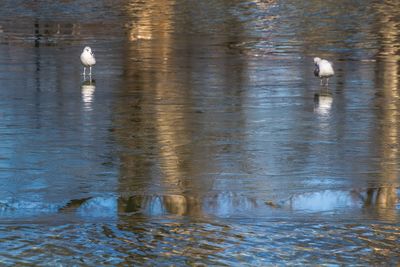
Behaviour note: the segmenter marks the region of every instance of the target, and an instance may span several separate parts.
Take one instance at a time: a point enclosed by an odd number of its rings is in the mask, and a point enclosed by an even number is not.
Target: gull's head
[[[88,46],[87,46],[82,50],[85,52],[91,53],[91,48]]]
[[[321,58],[317,57],[314,58],[314,63],[317,64],[321,61]]]

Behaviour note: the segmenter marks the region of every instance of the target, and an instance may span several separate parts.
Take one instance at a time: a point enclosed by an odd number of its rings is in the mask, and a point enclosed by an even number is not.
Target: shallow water
[[[284,264],[396,264],[400,261],[399,116],[400,5],[395,1],[272,1],[79,1],[18,1],[0,2],[0,242],[0,261],[7,265],[175,265],[226,265],[230,266]],[[333,61],[336,74],[325,88],[313,76],[313,56],[319,56]],[[78,55],[86,44],[92,46],[98,63],[92,77],[83,77]]]

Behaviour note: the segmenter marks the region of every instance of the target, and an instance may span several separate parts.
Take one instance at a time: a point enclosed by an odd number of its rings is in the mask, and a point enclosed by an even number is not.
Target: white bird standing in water
[[[83,51],[80,57],[82,63],[84,67],[83,75],[85,76],[86,74],[86,67],[89,67],[90,71],[89,74],[91,77],[92,71],[92,66],[96,64],[95,56],[90,47],[86,46],[83,50]]]
[[[320,84],[323,85],[323,79],[326,78],[326,85],[328,85],[329,77],[333,76],[334,74],[332,63],[327,60],[319,58],[320,57],[315,57],[314,60],[315,65],[314,74],[315,76],[320,78],[321,82]]]

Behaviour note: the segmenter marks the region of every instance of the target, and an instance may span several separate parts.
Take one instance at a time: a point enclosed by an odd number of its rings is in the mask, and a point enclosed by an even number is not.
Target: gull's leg
[[[328,87],[329,79],[330,78],[327,78],[326,86],[327,85]]]
[[[90,71],[89,76],[93,75],[92,74],[92,67],[91,66],[89,67]]]
[[[320,78],[320,84],[322,87],[323,83],[323,78]]]
[[[83,67],[83,76],[85,76],[86,72],[86,67]]]

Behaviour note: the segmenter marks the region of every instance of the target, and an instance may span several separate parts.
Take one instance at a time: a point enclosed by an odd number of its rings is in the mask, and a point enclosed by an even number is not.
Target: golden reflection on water
[[[373,7],[377,14],[378,20],[378,31],[380,35],[381,41],[381,48],[379,51],[378,56],[384,57],[386,61],[397,62],[400,60],[399,47],[398,42],[400,34],[400,26],[398,22],[398,17],[400,10],[400,1],[393,1],[387,0],[385,1],[379,1],[374,3]]]
[[[398,201],[397,190],[396,186],[398,183],[399,171],[398,173],[399,166],[398,162],[399,158],[399,129],[400,125],[399,116],[399,81],[398,83],[399,69],[398,56],[400,51],[397,42],[399,36],[400,28],[393,18],[399,14],[400,9],[400,5],[383,1],[375,4],[379,17],[380,24],[379,33],[383,41],[378,54],[383,57],[377,66],[380,73],[377,86],[382,86],[383,98],[383,102],[380,109],[381,129],[378,139],[381,144],[382,161],[381,166],[382,186],[375,190],[369,189],[368,192],[367,205],[375,201],[377,211],[384,218],[396,218],[397,211],[395,207]]]
[[[122,153],[121,158],[120,183],[122,187],[127,185],[150,194],[151,187],[157,188],[157,194],[162,196],[163,205],[168,212],[179,215],[189,214],[202,216],[201,197],[193,195],[192,188],[196,188],[195,193],[205,193],[213,187],[212,177],[204,177],[196,180],[192,178],[200,173],[214,172],[215,163],[211,158],[217,152],[217,148],[204,146],[196,143],[197,131],[207,132],[207,129],[203,129],[206,118],[202,113],[197,113],[192,109],[195,105],[193,98],[196,90],[203,89],[192,84],[193,69],[207,69],[207,71],[198,71],[199,79],[222,84],[221,92],[211,92],[218,94],[227,94],[232,99],[232,91],[240,91],[242,66],[235,64],[226,58],[210,58],[211,62],[202,60],[195,63],[190,55],[201,51],[200,45],[191,40],[179,39],[175,36],[174,1],[151,1],[139,4],[132,0],[127,8],[133,21],[126,23],[131,27],[127,34],[129,42],[126,53],[125,72],[125,80],[135,85],[124,87],[125,93],[131,91],[138,95],[135,99],[135,105],[131,102],[119,103],[116,107],[118,113],[128,113],[133,104],[137,109],[133,121],[127,121],[127,116],[121,116],[118,125],[125,125],[116,131],[118,138],[125,148],[134,150],[143,149],[142,154],[148,153],[147,147],[151,141],[152,149],[152,164],[144,156]],[[228,127],[234,128],[243,127],[243,119],[230,114]],[[139,173],[149,179],[143,187],[132,185]],[[235,97],[225,108],[231,108],[239,101]],[[226,116],[219,115],[217,122],[226,123]],[[144,128],[151,129],[148,136],[142,136]],[[219,99],[210,97],[210,101],[220,101]],[[204,53],[215,53],[215,49]],[[244,154],[241,158],[248,157]],[[130,137],[136,134],[135,138]]]
[[[146,40],[150,40],[154,38],[160,38],[164,41],[170,38],[170,34],[173,29],[172,21],[173,13],[173,6],[175,1],[164,0],[158,1],[153,0],[142,3],[135,0],[127,2],[126,8],[129,17],[133,20],[125,24],[128,29],[128,39],[131,41]]]
[[[176,103],[177,92],[185,93],[185,88],[180,88],[173,86],[180,84],[171,82],[179,79],[178,72],[168,72],[169,58],[173,51],[173,7],[174,2],[168,1],[148,1],[140,5],[135,1],[131,1],[127,9],[132,11],[132,22],[128,23],[129,27],[128,38],[131,42],[128,51],[130,58],[139,58],[148,59],[139,63],[140,67],[134,68],[130,64],[138,64],[127,61],[126,76],[136,76],[135,83],[140,80],[140,91],[153,97],[146,99],[138,105],[145,106],[150,109],[151,117],[155,119],[148,123],[154,130],[153,140],[156,152],[159,156],[160,177],[148,177],[154,180],[150,183],[158,183],[156,179],[162,179],[161,184],[169,186],[173,193],[168,192],[160,198],[163,208],[171,214],[184,215],[190,212],[200,212],[198,200],[184,195],[184,181],[187,173],[182,165],[186,160],[185,153],[181,152],[182,147],[191,142],[191,130],[186,118],[190,112],[189,99],[181,95],[178,100],[184,104]],[[121,173],[125,178],[132,179],[136,175],[134,168],[142,168],[135,158],[126,155],[121,158],[123,169]],[[157,70],[149,76],[147,70],[154,68],[154,60],[157,64]],[[121,138],[127,147],[135,147],[135,144],[125,143],[130,138]],[[147,47],[136,51],[138,43],[134,41],[139,41]],[[133,130],[138,130],[127,127],[120,131]],[[125,136],[129,133],[118,132]],[[148,114],[142,118],[148,120]],[[143,200],[138,200],[141,204],[143,206]],[[146,144],[150,140],[143,140]],[[119,204],[126,207],[126,203]],[[164,192],[158,192],[160,196]]]

